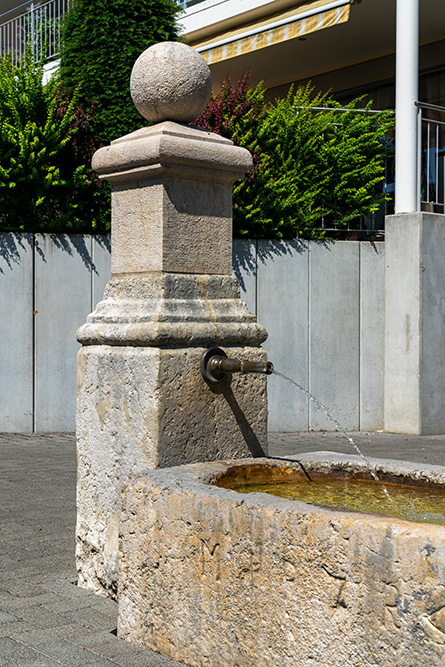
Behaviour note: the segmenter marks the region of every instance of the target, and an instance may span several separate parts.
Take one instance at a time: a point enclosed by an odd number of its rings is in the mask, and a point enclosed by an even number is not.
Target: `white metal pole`
[[[395,213],[413,212],[418,209],[417,182],[417,149],[418,138],[417,129],[417,110],[415,103],[418,99],[419,31],[419,0],[397,0],[396,53],[396,135],[395,158]]]

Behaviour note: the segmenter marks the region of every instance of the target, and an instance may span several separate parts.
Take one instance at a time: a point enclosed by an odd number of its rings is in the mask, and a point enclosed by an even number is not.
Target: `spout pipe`
[[[232,373],[236,372],[247,373],[260,373],[271,374],[273,370],[273,365],[271,362],[243,361],[236,359],[221,357],[216,355],[210,358],[209,365],[212,371],[222,371],[226,373]]]
[[[225,352],[219,348],[211,348],[203,354],[200,364],[201,373],[206,381],[210,384],[217,384],[223,381],[229,374],[237,372],[244,373],[263,373],[268,375],[273,372],[273,364],[269,361],[244,361],[236,359],[228,358]]]

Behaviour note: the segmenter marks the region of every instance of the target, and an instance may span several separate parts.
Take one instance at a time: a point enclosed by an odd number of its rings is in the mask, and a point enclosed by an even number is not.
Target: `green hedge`
[[[387,137],[394,127],[394,113],[389,110],[376,115],[357,111],[360,105],[360,98],[348,104],[345,111],[328,95],[319,94],[314,96],[310,86],[290,90],[286,98],[267,105],[264,99],[265,90],[260,83],[254,90],[248,87],[249,74],[245,73],[234,86],[228,76],[223,83],[221,92],[212,98],[206,110],[197,120],[197,124],[231,139],[238,145],[248,148],[254,156],[254,166],[246,179],[234,185],[234,232],[236,236],[256,238],[294,238],[297,234],[304,238],[323,238],[326,234],[320,229],[322,218],[327,226],[343,226],[352,220],[377,210],[386,197],[378,188],[385,176],[385,161],[392,149]],[[313,107],[327,107],[328,111],[316,111]]]
[[[109,227],[108,219],[109,197],[105,188],[85,161],[85,154],[91,155],[96,147],[89,129],[88,117],[78,104],[76,98],[68,99],[58,76],[53,77],[45,86],[42,82],[42,65],[35,65],[29,51],[18,67],[8,58],[0,58],[0,231],[41,232],[106,232]]]
[[[144,12],[159,7],[158,20],[153,23],[165,37],[175,37],[175,30],[170,25],[177,10],[170,0],[134,3],[75,0],[74,8],[66,20],[62,71],[45,85],[42,81],[42,65],[34,65],[30,52],[17,68],[8,58],[0,59],[0,231],[38,231],[104,233],[110,229],[110,189],[90,168],[91,155],[104,141],[129,132],[145,124],[132,104],[128,91],[129,72],[136,58],[148,43],[141,44],[142,34],[149,40],[146,25],[141,33],[138,24]],[[233,87],[228,77],[223,83],[221,93],[213,97],[197,124],[231,139],[252,151],[254,166],[245,179],[237,182],[234,188],[234,232],[236,236],[256,238],[322,238],[321,219],[328,226],[341,225],[378,209],[385,197],[378,187],[384,177],[385,159],[390,149],[386,138],[394,125],[394,114],[390,111],[372,115],[356,111],[361,101],[356,99],[343,110],[329,95],[315,95],[309,86],[292,90],[286,98],[269,105],[265,103],[263,86],[249,89],[246,73]],[[118,7],[132,6],[132,15],[126,28],[117,28]],[[109,60],[110,34],[122,48],[113,48]],[[316,106],[328,107],[327,111],[315,111]],[[124,11],[120,22],[126,23]],[[104,26],[100,27],[100,10]]]
[[[172,41],[178,39],[177,17],[180,10],[172,0],[75,0],[63,23],[60,76],[71,94],[76,90],[82,107],[93,114],[93,125],[97,140],[103,144],[143,126],[144,121],[133,105],[129,90],[130,73],[137,57],[148,47],[160,41]]]
[[[130,72],[135,61],[142,51],[158,41],[178,39],[176,17],[179,11],[177,5],[169,0],[74,0],[63,22],[63,43],[60,72],[44,85],[42,81],[43,66],[34,64],[30,52],[17,68],[9,58],[0,58],[0,231],[105,233],[110,231],[110,188],[108,182],[101,182],[90,167],[92,154],[103,144],[144,125],[144,121],[133,105],[129,91]]]

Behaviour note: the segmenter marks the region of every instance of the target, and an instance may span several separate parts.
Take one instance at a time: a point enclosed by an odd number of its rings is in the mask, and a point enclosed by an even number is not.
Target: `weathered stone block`
[[[238,375],[214,389],[207,386],[200,373],[199,362],[205,347],[175,348],[104,346],[85,346],[78,354],[78,398],[77,421],[78,471],[77,502],[78,513],[76,554],[80,585],[104,595],[115,596],[117,588],[118,552],[117,546],[118,502],[122,484],[132,475],[154,468],[200,461],[261,455],[267,451],[267,408],[265,376]],[[266,354],[261,348],[225,348],[232,356],[245,360],[265,360]]]
[[[336,466],[343,476],[353,472],[366,473],[357,457],[333,456],[331,462],[312,455],[298,457],[302,464],[267,460],[218,462],[153,471],[129,482],[123,492],[120,531],[119,637],[151,648],[168,657],[192,666],[285,667],[420,667],[442,667],[445,663],[445,527],[315,506],[262,494],[239,495],[233,490],[214,486],[214,480],[270,477],[291,479],[292,475],[325,474]],[[445,468],[427,470],[417,464],[373,460],[379,472],[395,478],[406,476],[414,483],[427,480],[445,485]]]
[[[250,168],[252,161],[248,151],[213,133],[171,122],[165,122],[158,125],[142,129],[112,142],[110,146],[103,147],[94,155],[93,166],[112,186],[112,274],[154,271],[200,274],[231,274],[232,212],[231,184]]]
[[[256,320],[239,297],[239,286],[237,280],[230,276],[219,276],[154,273],[115,277],[107,284],[103,300],[87,318],[87,322],[77,332],[77,340],[86,345],[151,346],[186,347],[215,345],[246,346],[257,346],[267,338],[267,332]]]

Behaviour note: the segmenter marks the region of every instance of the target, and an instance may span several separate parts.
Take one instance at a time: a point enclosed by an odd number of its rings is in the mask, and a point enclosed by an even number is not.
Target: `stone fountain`
[[[145,51],[135,63],[131,80],[131,95],[142,116],[155,124],[118,139],[94,154],[93,167],[112,186],[112,276],[103,298],[76,335],[83,346],[78,355],[77,442],[78,451],[77,524],[77,563],[80,585],[107,596],[116,596],[118,568],[118,501],[122,483],[136,473],[150,469],[200,461],[263,455],[267,450],[267,417],[266,378],[242,375],[213,389],[203,383],[199,368],[201,356],[211,345],[222,345],[241,360],[265,360],[266,354],[259,346],[268,336],[241,300],[237,281],[232,275],[232,186],[252,165],[250,153],[226,139],[188,124],[202,112],[211,94],[211,76],[205,61],[192,49],[180,43],[161,43]]]
[[[122,138],[97,152],[92,165],[112,186],[112,276],[102,300],[79,331],[77,436],[79,461],[77,543],[79,585],[115,598],[119,579],[119,636],[189,665],[220,667],[442,667],[445,663],[445,526],[411,523],[403,519],[313,505],[257,493],[241,495],[235,490],[242,482],[315,480],[332,476],[363,481],[370,471],[358,457],[313,455],[285,461],[267,459],[265,376],[232,372],[269,368],[261,345],[267,334],[240,300],[237,282],[231,275],[231,185],[252,165],[249,153],[221,137],[185,124],[199,115],[210,95],[210,74],[202,58],[185,45],[164,43],[146,50],[134,66],[131,88],[136,106],[153,125]],[[445,469],[375,460],[373,464],[383,481],[445,490]]]
[[[194,667],[271,667],[442,667],[445,663],[445,526],[412,522],[386,516],[310,504],[260,493],[239,494],[235,488],[246,483],[331,479],[370,479],[368,467],[357,457],[325,453],[300,455],[298,461],[267,459],[236,460],[186,465],[139,475],[126,484],[122,495],[118,636]],[[393,482],[420,487],[445,489],[445,468],[396,461],[371,459],[380,478],[390,487]]]

